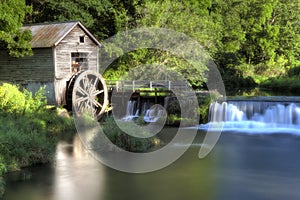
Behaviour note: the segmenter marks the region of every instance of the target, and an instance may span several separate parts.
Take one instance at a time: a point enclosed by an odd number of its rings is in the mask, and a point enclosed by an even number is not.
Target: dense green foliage
[[[243,87],[262,83],[269,78],[287,76],[292,71],[299,66],[300,43],[299,20],[300,4],[299,0],[265,0],[261,1],[253,0],[246,1],[236,0],[171,1],[137,0],[128,1],[118,0],[61,1],[55,0],[29,0],[25,2],[20,0],[16,1],[1,1],[0,12],[0,42],[14,56],[19,56],[30,54],[29,33],[22,33],[19,28],[25,23],[34,23],[73,20],[79,20],[101,41],[120,32],[136,28],[147,27],[165,28],[174,30],[185,34],[197,41],[208,51],[219,68],[227,85],[238,87]],[[132,68],[145,64],[154,63],[164,65],[184,75],[194,87],[200,87],[204,81],[202,71],[194,74],[193,66],[181,58],[161,50],[141,49],[126,54],[122,56],[112,64],[110,69],[105,73],[105,77],[111,79],[120,79]],[[295,73],[293,80],[298,80],[299,73]],[[104,46],[104,50],[110,52],[110,47]]]
[[[160,140],[155,136],[143,138],[139,138],[131,136],[126,133],[123,132],[116,123],[114,118],[112,117],[108,117],[104,119],[103,127],[103,131],[110,140],[113,143],[119,147],[125,150],[133,152],[146,152],[150,150],[160,144]],[[126,126],[126,130],[132,130],[132,132],[136,132],[136,129],[133,128],[129,122],[119,122]],[[143,137],[144,137],[151,134],[146,131],[146,129],[143,129],[143,131],[138,133],[139,134]],[[144,124],[138,124],[141,126]]]
[[[166,108],[168,115],[166,123],[167,125],[176,126],[193,126],[196,124],[203,124],[208,122],[208,117],[210,104],[214,101],[220,97],[220,95],[216,93],[201,93],[201,92],[196,94],[198,105],[195,110],[191,109],[196,107],[194,106],[188,106],[190,105],[185,106],[183,105],[184,109],[188,109],[188,113],[190,113],[190,118],[182,118],[181,115],[181,108],[177,99],[178,98],[173,98],[169,100],[168,105]],[[199,121],[194,121],[198,118],[195,116],[199,116]],[[186,102],[190,101],[186,98]],[[194,113],[194,115],[191,114]]]
[[[246,1],[242,0],[205,0],[175,1],[134,0],[130,1],[116,0],[63,1],[53,0],[27,0],[27,5],[32,7],[32,11],[27,14],[25,22],[30,23],[72,20],[79,20],[101,41],[120,32],[136,28],[147,27],[165,28],[174,30],[185,34],[197,41],[208,51],[220,70],[227,85],[242,87],[258,84],[271,77],[286,76],[290,71],[299,66],[300,43],[299,24],[300,0],[265,0],[261,1],[253,0]],[[204,81],[202,71],[195,75],[192,65],[179,57],[164,51],[149,49],[140,49],[122,56],[112,64],[110,69],[105,73],[105,77],[112,79],[119,79],[131,69],[142,64],[156,63],[165,65],[184,75],[194,87],[200,87]],[[112,48],[105,45],[104,50],[109,52]],[[22,9],[27,13],[28,9]]]
[[[34,94],[31,93],[26,90],[20,91],[19,87],[5,83],[0,86],[0,196],[1,194],[1,183],[5,183],[2,180],[1,175],[6,172],[20,169],[22,167],[51,161],[55,151],[58,134],[63,131],[74,130],[74,127],[71,118],[69,119],[58,116],[56,109],[51,109],[46,106],[47,102],[43,94],[44,92],[43,88],[42,88]]]
[[[299,13],[299,1],[266,0],[264,1],[231,1],[228,6],[216,7],[216,9],[220,9],[223,14],[224,19],[231,19],[229,20],[223,20],[225,27],[231,27],[232,34],[226,35],[222,39],[223,47],[219,54],[219,58],[216,58],[222,68],[228,71],[224,73],[228,78],[228,73],[238,72],[238,76],[243,78],[250,77],[259,83],[266,78],[286,75],[290,69],[298,66],[299,46],[300,42],[299,31],[299,17],[297,13]],[[235,49],[229,49],[231,41],[236,42]]]
[[[24,32],[20,30],[27,14],[31,13],[32,8],[26,5],[24,0],[6,0],[0,2],[0,47],[7,49],[10,55],[15,57],[19,57],[32,54],[30,42],[31,38],[31,33],[26,31]]]
[[[264,89],[267,89],[273,91],[285,91],[286,94],[290,93],[294,95],[300,95],[299,91],[300,85],[299,77],[282,77],[280,78],[271,78],[261,83],[260,87]]]
[[[104,39],[113,35],[120,31],[127,29],[128,27],[132,27],[135,22],[136,14],[136,6],[140,4],[140,1],[136,0],[129,1],[115,0],[85,0],[71,1],[49,0],[28,0],[26,5],[32,6],[33,12],[28,15],[27,14],[26,23],[32,23],[49,22],[58,21],[79,20],[100,40]]]

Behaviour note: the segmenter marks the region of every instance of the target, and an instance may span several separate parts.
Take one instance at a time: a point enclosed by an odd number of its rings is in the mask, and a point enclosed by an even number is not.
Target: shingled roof
[[[75,26],[79,25],[88,36],[99,46],[101,46],[101,45],[93,35],[78,21],[72,21],[68,22],[46,23],[40,24],[36,24],[24,25],[21,30],[30,30],[32,33],[32,38],[31,42],[32,48],[43,48],[57,46],[63,39]]]

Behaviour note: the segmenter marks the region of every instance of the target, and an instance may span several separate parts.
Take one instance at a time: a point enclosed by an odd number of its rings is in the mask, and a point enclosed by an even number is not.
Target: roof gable
[[[79,26],[98,46],[102,46],[101,45],[93,35],[78,21],[72,21],[70,22],[46,23],[42,24],[36,24],[26,25],[22,27],[22,30],[30,30],[32,33],[32,38],[31,42],[32,48],[41,48],[57,46],[62,39],[76,26],[79,25]]]

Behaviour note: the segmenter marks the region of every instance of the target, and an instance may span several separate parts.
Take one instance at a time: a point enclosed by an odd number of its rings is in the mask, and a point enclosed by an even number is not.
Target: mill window
[[[86,42],[85,41],[85,37],[84,36],[80,36],[79,38],[79,42],[82,43]]]
[[[72,73],[76,73],[81,70],[85,70],[88,69],[88,53],[78,52],[72,52],[71,55],[71,69]]]

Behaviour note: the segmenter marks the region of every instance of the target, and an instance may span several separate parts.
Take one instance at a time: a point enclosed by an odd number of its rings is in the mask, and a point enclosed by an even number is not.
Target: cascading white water
[[[124,117],[123,118],[124,121],[129,121],[133,119],[138,117],[139,115],[139,109],[137,109],[137,101],[128,101],[127,105],[126,116]]]
[[[158,106],[151,107],[149,103],[147,102],[142,103],[141,116],[143,116],[145,122],[155,122],[165,115],[165,113],[163,109]],[[135,101],[129,100],[127,104],[126,116],[125,116],[121,119],[124,121],[130,121],[136,118],[138,118],[140,113],[138,108],[137,107],[137,101]]]
[[[155,106],[156,107],[152,107],[146,111],[146,114],[144,116],[144,121],[147,122],[156,122],[162,117],[166,114],[164,110],[162,108]]]
[[[300,134],[300,103],[276,102],[270,102],[248,101],[229,101],[227,102],[223,102],[221,103],[215,102],[210,105],[209,112],[209,123],[204,125],[200,125],[200,128],[206,128],[210,127],[214,123],[218,123],[222,122],[224,124],[223,131],[235,131],[253,133],[283,133]]]

